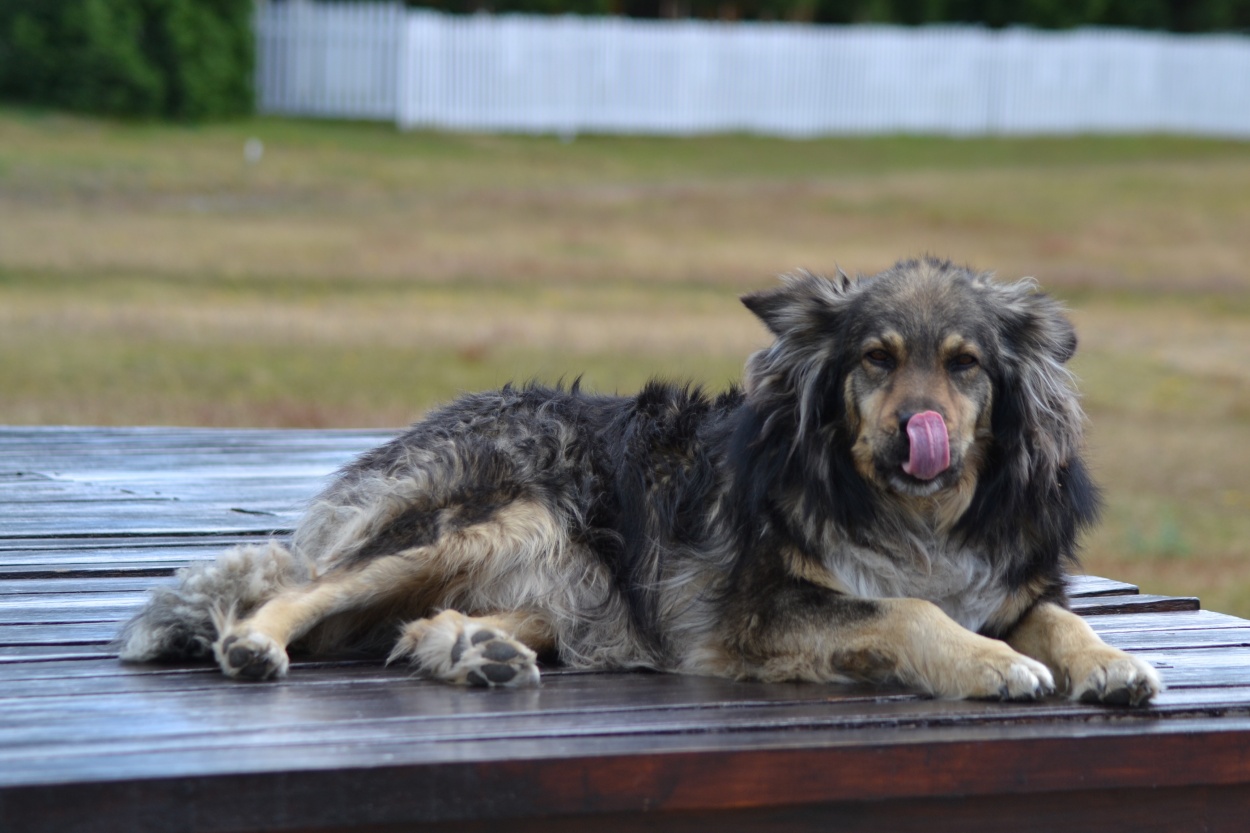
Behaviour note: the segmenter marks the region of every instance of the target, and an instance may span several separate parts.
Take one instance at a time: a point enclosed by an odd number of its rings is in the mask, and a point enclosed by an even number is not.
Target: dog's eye
[[[952,368],[956,370],[966,370],[978,365],[978,359],[973,355],[965,353],[957,356],[950,362]]]
[[[893,356],[885,350],[881,349],[869,350],[865,355],[865,360],[874,365],[881,367],[892,367],[894,362]]]

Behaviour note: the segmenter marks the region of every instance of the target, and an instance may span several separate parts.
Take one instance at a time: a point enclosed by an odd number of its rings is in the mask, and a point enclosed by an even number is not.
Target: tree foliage
[[[252,106],[253,36],[251,26],[252,0],[0,0],[0,98],[111,115],[199,120],[250,112]]]

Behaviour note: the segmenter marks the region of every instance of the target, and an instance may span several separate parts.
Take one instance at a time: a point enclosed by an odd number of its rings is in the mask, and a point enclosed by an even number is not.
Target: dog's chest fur
[[[913,541],[906,551],[900,548],[864,547],[844,542],[825,561],[826,567],[852,595],[869,598],[911,597],[931,601],[958,623],[973,631],[979,631],[1004,602],[1008,594],[1001,570],[980,552],[943,543]]]

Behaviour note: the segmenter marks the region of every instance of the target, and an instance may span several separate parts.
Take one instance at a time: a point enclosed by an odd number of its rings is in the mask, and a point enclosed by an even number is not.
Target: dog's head
[[[874,490],[906,500],[958,494],[959,515],[970,505],[987,468],[1000,467],[1018,484],[1040,476],[1050,482],[1080,449],[1082,416],[1064,364],[1076,349],[1075,333],[1059,305],[1026,281],[1005,285],[942,260],[905,261],[874,277],[828,279],[808,274],[788,277],[780,289],[750,294],[742,300],[776,335],[775,344],[751,357],[745,383],[748,399],[764,417],[767,435],[769,419],[792,426],[792,454],[833,458],[816,464],[808,473],[836,478],[849,468]]]

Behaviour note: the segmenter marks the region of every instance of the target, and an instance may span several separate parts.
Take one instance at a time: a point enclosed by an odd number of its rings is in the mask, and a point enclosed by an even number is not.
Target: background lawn
[[[736,379],[746,355],[767,337],[735,297],[795,268],[875,272],[902,256],[935,253],[1013,278],[1030,274],[1071,306],[1083,344],[1075,362],[1091,421],[1091,457],[1110,500],[1106,521],[1087,543],[1088,571],[1140,583],[1147,592],[1200,595],[1208,608],[1250,614],[1250,144],[1166,138],[979,140],[904,138],[795,142],[747,137],[668,139],[581,137],[575,140],[398,133],[388,126],[259,120],[197,128],[113,123],[0,109],[0,422],[26,424],[186,424],[256,426],[401,426],[455,393],[521,379],[583,378],[594,389],[628,391],[653,373],[721,387]],[[265,141],[261,162],[245,164],[242,146],[252,136]]]

